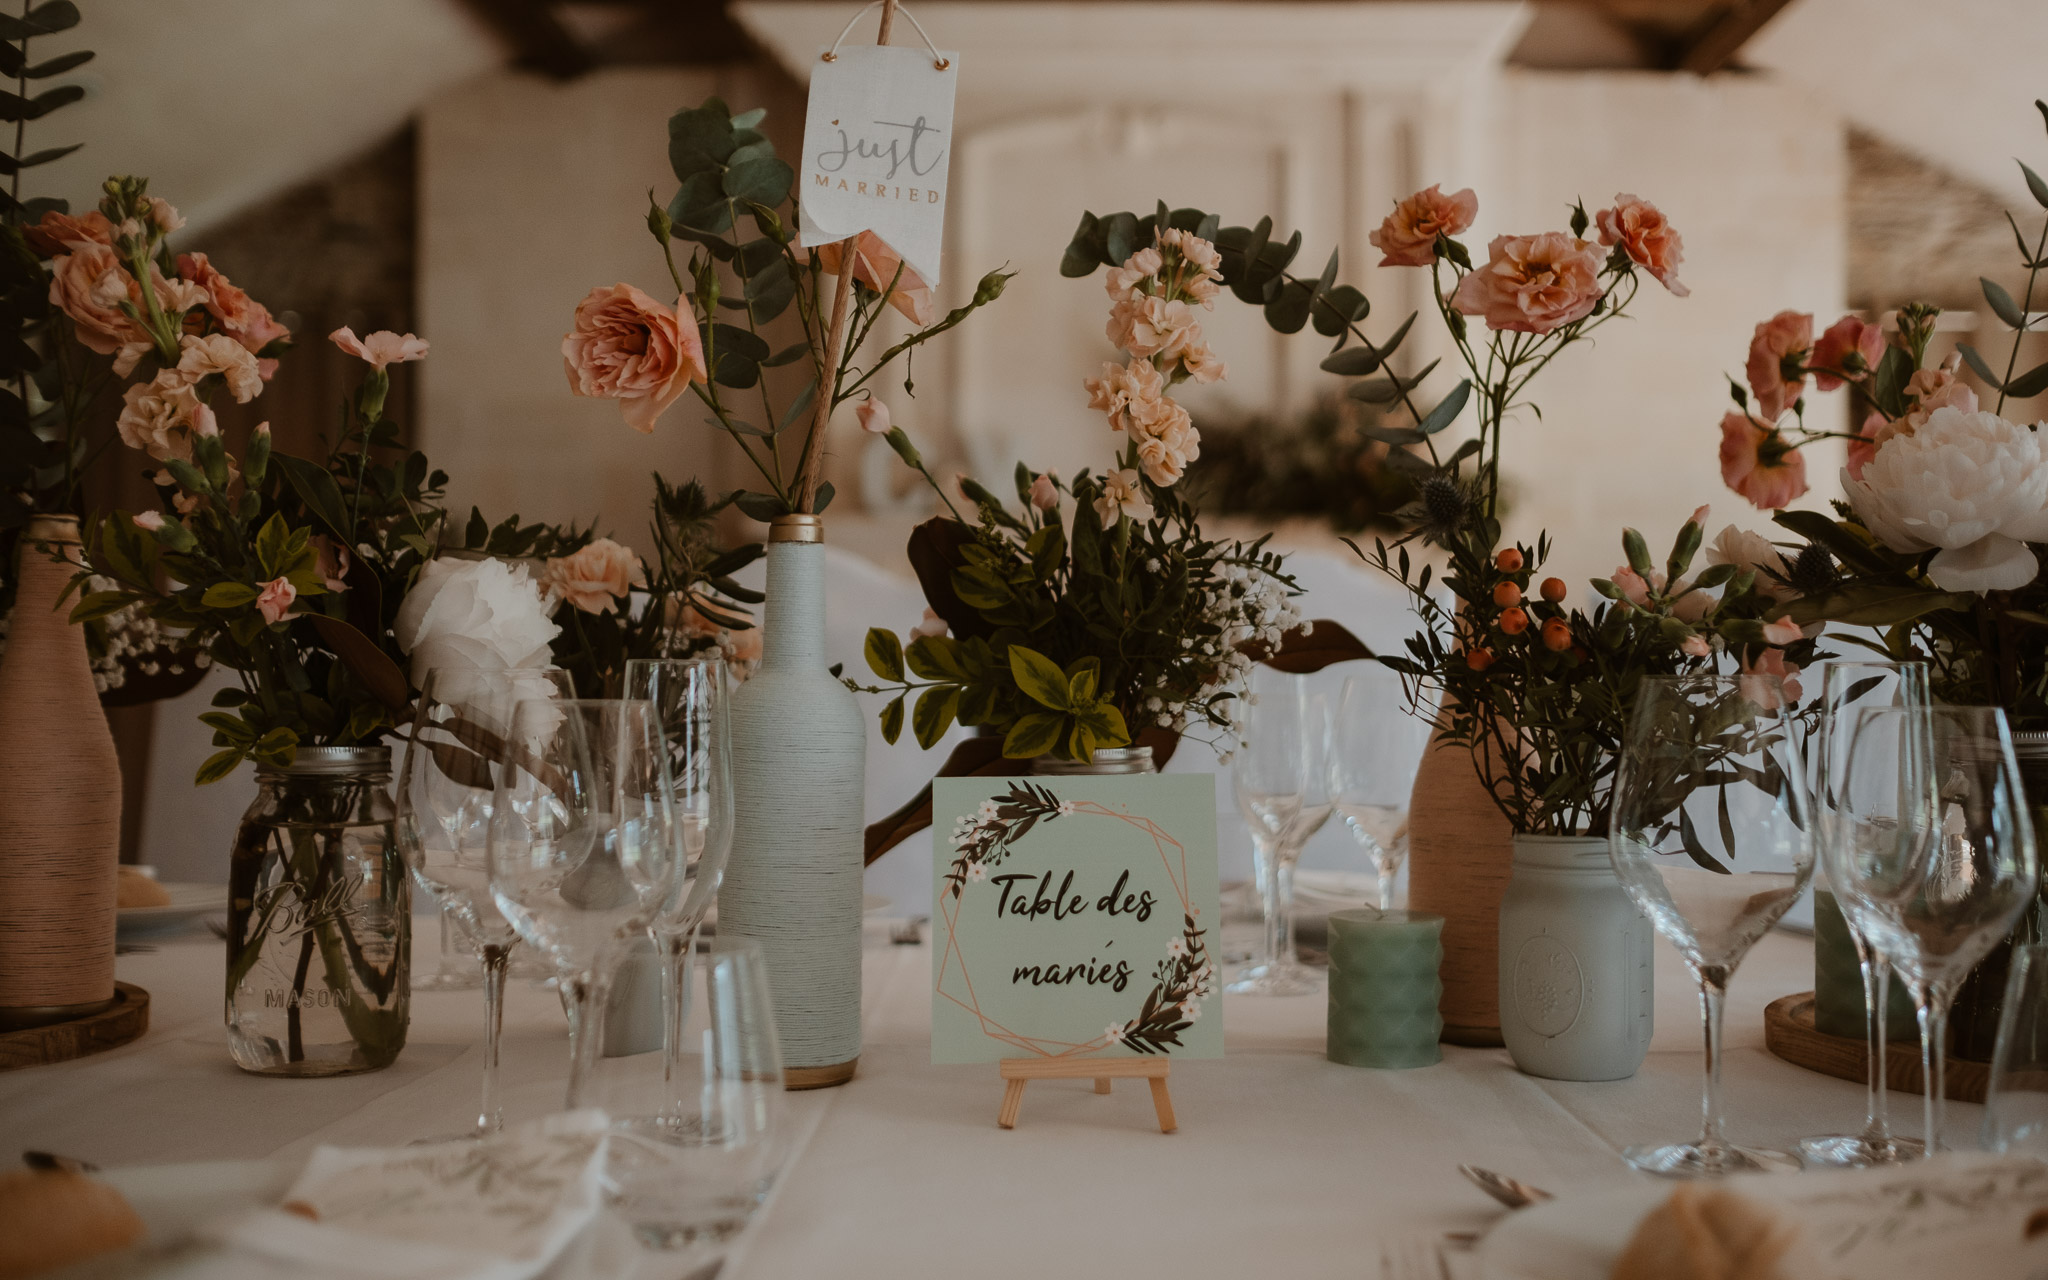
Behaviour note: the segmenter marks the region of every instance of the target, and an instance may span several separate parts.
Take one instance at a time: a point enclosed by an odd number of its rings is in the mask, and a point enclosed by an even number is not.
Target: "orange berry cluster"
[[[1548,651],[1563,652],[1575,648],[1569,623],[1559,608],[1568,593],[1566,582],[1554,576],[1545,578],[1538,589],[1542,604],[1529,600],[1524,591],[1528,574],[1525,554],[1517,548],[1507,548],[1496,554],[1494,567],[1509,577],[1495,585],[1491,603],[1499,610],[1491,627],[1505,637],[1520,637],[1536,625],[1537,637]],[[1483,643],[1468,647],[1464,659],[1471,670],[1482,673],[1496,663],[1496,653]]]

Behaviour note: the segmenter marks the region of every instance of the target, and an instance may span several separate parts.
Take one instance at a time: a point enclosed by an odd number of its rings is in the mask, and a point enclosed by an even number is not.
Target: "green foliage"
[[[1378,425],[1381,415],[1342,401],[1323,400],[1296,419],[1200,417],[1196,423],[1201,432],[1201,466],[1190,469],[1182,481],[1194,506],[1211,514],[1240,515],[1273,521],[1305,518],[1322,519],[1339,532],[1356,533],[1370,529],[1390,530],[1402,527],[1392,514],[1416,499],[1416,480],[1389,457]]]

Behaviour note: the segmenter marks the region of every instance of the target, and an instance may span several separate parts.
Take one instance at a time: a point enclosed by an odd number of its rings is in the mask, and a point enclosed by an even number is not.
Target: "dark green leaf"
[[[904,719],[904,700],[906,695],[899,695],[884,706],[880,718],[880,725],[885,741],[892,745],[897,742],[900,737]]]
[[[2048,185],[2039,174],[2022,162],[2020,166],[2031,194],[2044,209],[2048,209]]]
[[[733,495],[733,505],[750,518],[765,523],[789,513],[786,505],[781,498],[769,494],[747,491],[743,491]]]
[[[1011,727],[1004,740],[1003,753],[1007,759],[1028,759],[1038,757],[1050,751],[1060,737],[1064,722],[1063,717],[1049,712],[1034,712],[1020,717]]]
[[[1986,301],[2002,321],[2015,330],[2025,327],[2025,316],[2013,298],[2002,286],[1988,278],[1980,277],[1980,285]]]
[[[1264,316],[1269,326],[1277,332],[1288,334],[1299,332],[1307,323],[1314,295],[1314,285],[1298,279],[1284,282],[1276,294],[1264,305]]]
[[[340,490],[332,475],[319,464],[288,454],[273,453],[273,464],[281,469],[290,485],[311,514],[347,545],[353,545],[347,507]]]
[[[231,748],[214,753],[203,762],[195,774],[195,784],[205,785],[219,781],[230,775],[246,756],[240,748]]]
[[[818,485],[813,495],[811,514],[822,514],[830,504],[836,492],[834,485],[829,481],[824,481]]]
[[[925,690],[918,698],[912,714],[913,730],[921,747],[928,750],[936,744],[950,727],[957,713],[961,693],[957,686],[939,686]]]
[[[2023,399],[2038,395],[2048,390],[2048,361],[2032,369],[2015,377],[2005,384],[2004,391],[2009,396]]]
[[[903,648],[897,636],[892,632],[882,628],[870,628],[867,634],[863,652],[869,667],[877,676],[895,683],[905,680],[905,661]]]
[[[1056,711],[1068,711],[1071,707],[1068,682],[1060,667],[1042,654],[1023,645],[1013,644],[1008,647],[1009,668],[1021,692],[1035,701]]]
[[[51,59],[29,67],[19,74],[29,79],[42,79],[69,71],[90,61],[95,57],[95,52],[88,50],[80,50]]]
[[[1416,426],[1416,430],[1423,436],[1436,434],[1451,425],[1462,411],[1469,399],[1471,388],[1470,379],[1461,379],[1453,391],[1444,397]]]
[[[201,603],[211,609],[233,609],[244,608],[254,603],[261,594],[258,588],[248,583],[229,581],[222,581],[209,586],[202,595]]]
[[[1373,373],[1380,367],[1381,358],[1376,350],[1361,346],[1342,348],[1323,359],[1318,366],[1324,371],[1341,376],[1356,377]]]
[[[780,205],[787,197],[795,174],[786,162],[770,155],[733,166],[724,173],[723,191],[733,199],[773,207]]]

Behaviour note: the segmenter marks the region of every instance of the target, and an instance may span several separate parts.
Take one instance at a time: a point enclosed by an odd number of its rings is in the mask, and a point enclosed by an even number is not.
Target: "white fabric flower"
[[[561,630],[549,617],[541,590],[525,566],[492,559],[466,560],[444,557],[427,562],[401,604],[392,628],[400,649],[410,656],[412,681],[417,685],[433,667],[480,669],[545,667],[550,661],[549,645]]]
[[[2037,432],[1987,413],[1941,407],[1911,434],[1901,433],[1884,442],[1856,479],[1843,472],[1842,480],[1851,505],[1872,533],[1893,550],[1906,553],[1941,548],[1928,567],[1929,578],[1942,590],[1979,592],[2023,587],[2037,576],[2040,563],[2024,542],[2048,540],[2048,468]]]
[[[1112,1044],[1119,1043],[1125,1038],[1125,1029],[1122,1025],[1112,1024],[1106,1028],[1105,1035],[1108,1042]]]

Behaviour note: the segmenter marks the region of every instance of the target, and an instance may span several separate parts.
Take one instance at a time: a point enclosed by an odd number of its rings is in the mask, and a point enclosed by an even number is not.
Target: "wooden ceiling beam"
[[[1789,4],[1791,0],[1733,0],[1706,28],[1684,46],[1675,60],[1674,68],[1704,76],[1726,68],[1741,48],[1772,18]]]
[[[559,18],[547,0],[462,0],[465,6],[504,40],[514,50],[515,64],[565,81],[595,70],[598,60]]]

